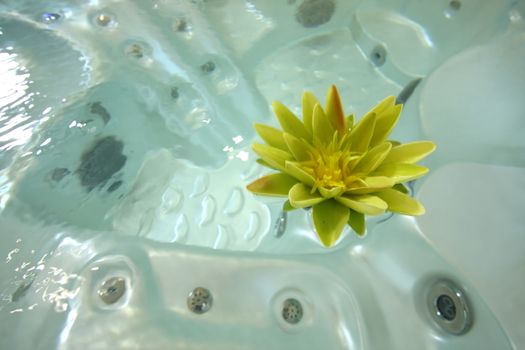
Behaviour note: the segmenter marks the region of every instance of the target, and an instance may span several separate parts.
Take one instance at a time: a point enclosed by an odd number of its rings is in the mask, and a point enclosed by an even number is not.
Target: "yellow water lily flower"
[[[302,121],[280,102],[273,102],[272,107],[282,130],[261,124],[255,124],[255,130],[266,144],[254,143],[253,148],[260,158],[258,162],[279,172],[259,178],[246,187],[255,194],[288,197],[284,210],[312,207],[313,223],[320,240],[327,247],[334,245],[347,223],[359,236],[365,233],[365,215],[378,215],[388,211],[409,215],[422,215],[425,210],[419,202],[410,196],[402,183],[419,178],[427,173],[429,168],[414,164],[435,150],[435,143],[428,141],[418,141],[404,144],[387,140],[399,117],[403,105],[395,104],[395,97],[386,98],[354,124],[354,115],[345,117],[337,88],[332,85],[328,91],[324,110],[313,94],[305,92],[302,98]]]

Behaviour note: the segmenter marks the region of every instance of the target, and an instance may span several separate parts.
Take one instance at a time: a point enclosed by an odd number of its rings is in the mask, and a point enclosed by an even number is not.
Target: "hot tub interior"
[[[509,349],[525,347],[523,312],[524,270],[521,200],[525,194],[524,90],[525,86],[525,3],[518,1],[487,2],[479,0],[425,1],[260,0],[36,1],[0,1],[0,254],[5,260],[0,266],[0,349],[129,349],[321,349]],[[401,141],[431,139],[439,148],[423,163],[432,170],[427,178],[413,182],[411,189],[428,211],[418,219],[396,214],[367,218],[367,233],[361,239],[347,228],[335,246],[327,250],[318,242],[308,210],[282,211],[283,199],[255,197],[245,186],[267,172],[249,146],[257,138],[252,124],[259,122],[276,126],[269,103],[279,100],[300,116],[302,92],[309,91],[321,97],[332,83],[338,86],[345,109],[360,117],[386,96],[394,95],[405,105],[393,137]]]

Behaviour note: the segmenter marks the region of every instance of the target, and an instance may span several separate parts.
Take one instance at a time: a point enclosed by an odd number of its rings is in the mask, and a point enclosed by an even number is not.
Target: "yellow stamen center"
[[[329,189],[336,187],[345,187],[344,176],[344,172],[342,168],[342,152],[337,152],[329,154],[324,154],[320,152],[320,153],[315,159],[316,164],[313,170],[315,175],[316,183],[316,187],[324,187]]]

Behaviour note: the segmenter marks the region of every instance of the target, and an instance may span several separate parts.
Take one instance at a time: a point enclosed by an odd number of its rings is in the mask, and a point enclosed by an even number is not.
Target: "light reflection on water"
[[[57,314],[70,310],[70,304],[79,294],[84,281],[83,277],[76,273],[68,272],[69,266],[59,267],[59,261],[64,258],[64,254],[56,250],[52,250],[39,257],[35,256],[35,250],[26,248],[25,244],[30,243],[18,238],[16,242],[17,247],[11,250],[5,258],[5,264],[15,272],[13,280],[4,281],[2,290],[0,292],[0,311],[5,310],[11,314],[37,310],[41,308],[47,308],[49,304]],[[67,254],[91,254],[89,248],[80,246],[78,242],[70,238],[65,238],[58,248],[63,247],[70,249]]]
[[[15,111],[21,112],[11,116],[10,112],[21,104],[26,105],[31,102],[32,94],[27,92],[30,84],[30,74],[25,66],[21,65],[19,56],[14,53],[0,51],[0,79],[2,82],[0,85],[0,121],[3,125],[0,129],[0,151],[5,151],[24,144],[29,140],[32,134],[31,125],[22,126],[30,117],[27,113],[26,109],[23,105]],[[31,109],[32,103],[26,108]]]
[[[66,102],[70,102],[71,96],[76,96],[79,90],[85,88],[90,76],[89,61],[65,38],[56,34],[55,30],[42,30],[41,24],[34,22],[34,17],[23,18],[7,11],[0,16],[0,212],[4,212],[17,197],[16,191],[18,179],[23,178],[27,169],[49,150],[54,149],[58,138],[46,136],[41,138],[37,131],[39,127],[49,122],[60,118],[56,113]]]

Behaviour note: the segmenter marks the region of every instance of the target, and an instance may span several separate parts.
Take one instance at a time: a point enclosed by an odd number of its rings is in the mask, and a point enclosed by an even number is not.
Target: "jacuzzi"
[[[0,349],[525,349],[525,246],[523,204],[525,197],[525,23],[524,1],[454,0],[450,1],[238,0],[94,0],[46,1],[0,0],[0,269]],[[426,206],[426,214],[416,218],[397,214],[367,218],[367,234],[360,238],[347,229],[334,247],[325,249],[316,238],[308,210],[282,212],[282,199],[257,197],[246,190],[246,185],[269,171],[258,164],[250,145],[256,138],[253,122],[274,123],[269,104],[277,99],[300,115],[301,94],[308,89],[321,97],[331,83],[338,86],[346,109],[360,116],[385,97],[393,94],[405,105],[393,137],[401,141],[428,139],[437,143],[437,151],[425,161],[430,175],[411,184],[412,193]]]

